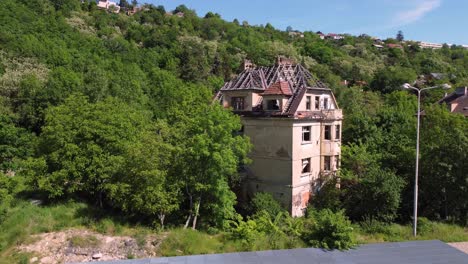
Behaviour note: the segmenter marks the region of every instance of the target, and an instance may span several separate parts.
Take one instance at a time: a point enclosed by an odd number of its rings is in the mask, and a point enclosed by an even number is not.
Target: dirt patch
[[[451,246],[454,247],[467,254],[468,254],[468,242],[458,242],[456,243],[447,243]]]
[[[33,243],[26,245],[22,245],[17,248],[21,251],[33,253],[33,257],[29,260],[32,263],[49,264],[75,262],[104,261],[109,260],[118,260],[136,258],[141,258],[156,257],[156,253],[162,241],[161,237],[155,235],[137,236],[136,238],[127,236],[108,236],[86,230],[71,229],[64,231],[41,234],[32,236]]]

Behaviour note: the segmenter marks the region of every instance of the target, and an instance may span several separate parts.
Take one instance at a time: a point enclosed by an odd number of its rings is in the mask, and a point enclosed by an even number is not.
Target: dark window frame
[[[324,128],[324,140],[332,140],[331,125],[325,125]]]
[[[238,111],[246,109],[245,108],[245,97],[231,97],[231,105],[233,109],[234,110]]]
[[[312,131],[311,126],[303,126],[302,129],[302,142],[311,142],[312,138],[311,140]]]
[[[311,110],[311,102],[312,104],[311,99],[313,97],[309,96],[306,96],[306,110]]]

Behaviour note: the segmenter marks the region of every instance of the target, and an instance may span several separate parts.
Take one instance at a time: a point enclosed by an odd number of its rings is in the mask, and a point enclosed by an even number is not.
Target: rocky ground
[[[468,242],[459,242],[457,243],[447,243],[450,245],[453,247],[454,247],[466,253],[467,255],[468,253]]]
[[[133,258],[142,258],[155,257],[158,248],[162,240],[154,235],[145,236],[140,239],[127,236],[108,236],[86,230],[71,229],[66,231],[47,233],[33,236],[33,243],[26,245],[22,245],[17,248],[21,251],[33,253],[29,263],[44,264],[49,264],[75,262],[82,262],[112,260],[117,260]]]

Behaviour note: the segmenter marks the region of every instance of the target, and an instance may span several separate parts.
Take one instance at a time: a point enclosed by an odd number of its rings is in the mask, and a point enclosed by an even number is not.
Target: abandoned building
[[[327,179],[335,176],[339,168],[341,148],[341,132],[343,115],[331,90],[324,84],[315,78],[301,65],[296,63],[290,59],[279,57],[276,65],[269,67],[258,67],[247,61],[243,71],[235,78],[223,86],[215,97],[225,108],[231,108],[234,113],[240,115],[243,126],[242,132],[250,138],[253,147],[250,157],[252,161],[245,169],[246,185],[244,189],[244,196],[250,196],[259,191],[272,193],[294,216],[302,216],[311,196],[320,188]]]

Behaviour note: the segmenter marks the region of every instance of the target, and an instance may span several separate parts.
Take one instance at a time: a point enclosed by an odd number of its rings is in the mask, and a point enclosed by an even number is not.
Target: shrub
[[[270,193],[259,192],[258,194],[257,192],[251,202],[251,214],[257,214],[261,212],[261,211],[265,211],[272,217],[279,215],[277,214],[284,211],[279,202],[276,200],[274,198]]]
[[[417,230],[418,234],[422,235],[427,234],[431,232],[433,232],[434,226],[432,222],[428,219],[424,217],[419,217],[417,221]]]
[[[328,249],[337,249],[342,250],[351,248],[356,245],[354,238],[351,223],[344,214],[344,212],[340,211],[335,213],[329,209],[325,209],[320,211],[310,211],[307,218],[302,238],[312,246]]]

